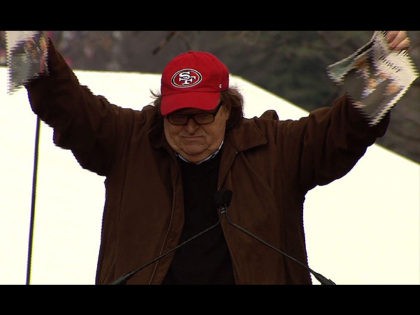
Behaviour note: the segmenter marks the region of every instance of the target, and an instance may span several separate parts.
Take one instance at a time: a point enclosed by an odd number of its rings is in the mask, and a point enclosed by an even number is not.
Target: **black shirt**
[[[234,280],[232,266],[229,252],[223,234],[220,224],[214,228],[178,249],[175,253],[174,258],[168,273],[162,284],[234,284]],[[218,171],[220,159],[220,151],[216,156],[206,161],[199,164],[190,163],[179,159],[182,174],[184,193],[184,200],[185,206],[184,210],[185,221],[180,243],[213,225],[218,221],[218,214],[214,199],[217,188]]]

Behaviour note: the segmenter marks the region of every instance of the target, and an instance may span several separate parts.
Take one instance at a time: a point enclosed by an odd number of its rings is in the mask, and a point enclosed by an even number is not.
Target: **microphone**
[[[227,213],[227,209],[230,205],[230,204],[232,197],[232,191],[230,190],[220,190],[218,191],[217,191],[214,198],[216,206],[217,209],[221,211],[219,212],[222,214]]]
[[[232,222],[227,212],[227,208],[229,207],[231,201],[232,195],[232,190],[218,190],[215,196],[215,200],[217,207],[220,211],[221,214],[226,214],[227,221],[231,225],[265,245],[269,247],[279,253],[294,261],[306,269],[323,285],[335,285],[335,283],[331,280],[318,273],[313,270],[307,265],[283,251],[270,244],[252,233],[239,225]]]
[[[123,275],[113,282],[110,284],[115,285],[127,284],[125,283],[134,275],[155,262],[156,262],[165,257],[171,253],[182,247],[188,243],[204,234],[213,229],[218,225],[220,224],[220,216],[218,216],[218,221],[214,224],[198,233],[189,238],[181,243],[175,247],[160,255],[150,261],[135,269]]]

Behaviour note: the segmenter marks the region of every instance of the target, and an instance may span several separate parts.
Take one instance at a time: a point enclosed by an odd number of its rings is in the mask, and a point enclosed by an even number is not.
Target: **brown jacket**
[[[96,284],[111,283],[122,275],[146,263],[177,245],[183,226],[183,189],[176,157],[165,140],[161,124],[157,123],[157,112],[152,105],[137,111],[110,104],[104,97],[93,95],[87,87],[79,85],[77,78],[50,42],[49,55],[49,75],[32,80],[26,86],[32,108],[37,115],[54,129],[54,143],[63,148],[71,150],[81,166],[105,177],[106,198],[103,217],[100,249],[98,261]],[[269,243],[307,264],[303,216],[303,206],[306,192],[317,185],[324,185],[345,175],[378,137],[383,135],[389,120],[389,115],[377,126],[370,128],[359,112],[344,95],[328,107],[317,109],[307,117],[294,121],[279,121],[274,111],[268,111],[259,118],[243,119],[241,125],[226,134],[219,173],[218,189],[230,189],[233,193],[228,213],[232,221],[250,231]],[[222,228],[230,251],[237,284],[311,284],[310,273],[299,264],[250,237],[228,223],[224,214],[221,219]],[[134,275],[127,283],[132,284],[161,284],[173,257],[169,255]]]

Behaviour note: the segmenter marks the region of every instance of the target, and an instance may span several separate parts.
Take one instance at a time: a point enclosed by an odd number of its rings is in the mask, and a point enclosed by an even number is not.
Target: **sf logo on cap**
[[[179,88],[187,88],[192,87],[196,85],[201,82],[202,78],[202,77],[201,73],[196,70],[192,69],[183,69],[178,71],[172,76],[172,77],[171,81],[173,86]]]

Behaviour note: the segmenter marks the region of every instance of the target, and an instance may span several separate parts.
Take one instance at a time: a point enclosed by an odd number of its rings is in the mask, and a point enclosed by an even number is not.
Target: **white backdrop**
[[[319,187],[309,192],[305,205],[305,224],[310,267],[339,284],[420,284],[420,165],[374,144],[349,174],[327,186]],[[98,253],[104,195],[103,178],[81,168],[77,163],[70,152],[56,147],[52,142],[52,129],[41,122],[41,133],[33,253],[32,257],[31,284],[93,284]],[[26,277],[36,117],[30,109],[25,89],[21,89],[11,95],[6,94],[7,70],[0,67],[0,284],[26,284]],[[93,92],[104,95],[111,101],[125,107],[140,108],[151,101],[150,90],[159,90],[159,74],[147,74],[75,71],[80,81],[90,87]],[[281,118],[299,118],[307,112],[239,77],[232,77],[232,82],[240,88],[245,97],[245,115],[249,117],[257,115],[270,108],[277,110]]]

